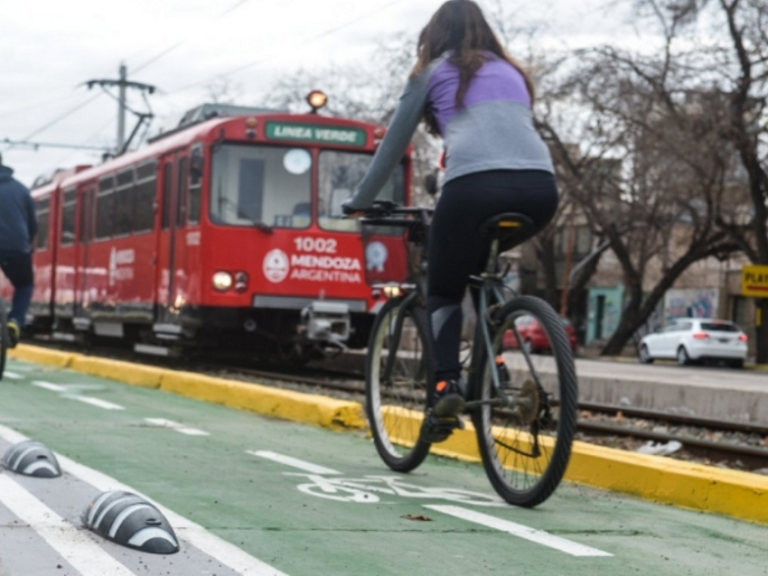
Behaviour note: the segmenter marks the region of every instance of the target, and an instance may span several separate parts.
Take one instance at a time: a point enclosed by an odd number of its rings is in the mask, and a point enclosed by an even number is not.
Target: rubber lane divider
[[[12,358],[70,369],[103,378],[138,386],[159,389],[187,397],[283,419],[315,425],[336,430],[352,429],[364,430],[367,426],[360,403],[333,399],[320,395],[308,394],[255,384],[245,383],[180,371],[145,366],[133,363],[49,350],[27,345],[21,345],[8,352]]]
[[[768,478],[755,474],[700,465],[658,456],[638,454],[575,441],[571,459],[565,477],[568,481],[632,495],[653,501],[768,524]],[[152,369],[160,372],[159,389],[204,401],[290,420],[336,429],[362,429],[366,427],[362,406],[355,402],[335,400],[323,396],[276,389],[256,384],[249,384],[174,370]],[[62,368],[80,366],[109,379],[126,382],[147,382],[138,376],[149,378],[147,371],[130,372],[129,367],[144,370],[143,366],[74,354],[51,351],[25,345],[10,351],[11,357]],[[480,462],[475,431],[468,421],[464,430],[456,430],[448,440],[432,447],[434,454],[473,462]],[[419,414],[408,415],[401,413],[397,417],[414,419],[410,426],[397,426],[399,430],[419,430]],[[412,443],[415,438],[400,438],[403,443]]]

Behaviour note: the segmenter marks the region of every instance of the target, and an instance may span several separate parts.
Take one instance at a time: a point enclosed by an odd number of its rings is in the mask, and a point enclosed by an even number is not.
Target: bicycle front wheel
[[[538,298],[523,295],[507,303],[493,315],[498,322],[494,328],[493,343],[495,357],[489,362],[485,351],[481,354],[478,375],[480,405],[472,414],[485,470],[491,483],[500,496],[513,505],[532,507],[544,502],[559,485],[568,464],[576,425],[578,390],[572,348],[562,320],[546,302]],[[537,347],[551,350],[552,356],[535,356],[531,351],[531,338],[536,338]],[[497,376],[498,387],[494,380],[493,371]]]
[[[4,300],[0,297],[0,380],[2,380],[6,362],[7,353],[10,343],[7,324],[7,315],[6,306]]]
[[[413,301],[406,298],[389,300],[378,313],[370,337],[366,370],[366,411],[377,451],[384,462],[393,470],[400,472],[410,472],[423,462],[429,452],[430,444],[420,440],[420,430],[426,408],[427,390],[431,372],[428,335],[425,310]]]

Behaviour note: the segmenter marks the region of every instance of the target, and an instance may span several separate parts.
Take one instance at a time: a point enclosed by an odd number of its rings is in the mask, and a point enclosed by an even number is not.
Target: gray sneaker
[[[435,386],[432,398],[430,414],[441,418],[443,417],[456,416],[464,411],[466,407],[465,394],[466,386],[461,379],[452,379],[438,382]]]
[[[15,320],[9,320],[7,324],[8,333],[9,341],[9,347],[14,348],[18,345],[20,338],[20,328]]]

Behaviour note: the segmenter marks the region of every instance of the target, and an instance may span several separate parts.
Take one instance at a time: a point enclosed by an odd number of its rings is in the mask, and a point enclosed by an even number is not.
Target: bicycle
[[[502,240],[511,240],[533,223],[524,215],[507,213],[488,220],[479,232],[488,237],[490,247],[484,273],[469,278],[477,317],[467,369],[466,413],[475,429],[484,469],[494,489],[508,503],[529,508],[544,502],[560,484],[569,460],[577,419],[577,382],[571,348],[561,320],[549,304],[538,298],[515,293],[509,301],[503,296],[508,289],[502,282],[507,271],[499,272],[497,261]],[[426,309],[426,258],[431,209],[399,207],[390,202],[376,202],[361,218],[366,259],[366,277],[375,295],[387,297],[378,311],[370,335],[366,369],[366,411],[377,452],[389,468],[399,472],[410,472],[424,461],[432,445],[420,435],[429,392],[434,385]],[[551,344],[553,373],[544,374],[535,365],[521,335],[521,327],[536,318]],[[396,257],[405,253],[405,262]]]
[[[7,351],[10,346],[10,340],[8,332],[7,319],[7,307],[5,301],[0,297],[0,380],[2,380],[6,363]]]

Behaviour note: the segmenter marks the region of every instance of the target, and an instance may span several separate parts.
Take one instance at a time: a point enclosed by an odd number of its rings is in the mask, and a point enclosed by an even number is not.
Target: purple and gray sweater
[[[350,208],[361,209],[370,206],[396,166],[401,160],[426,108],[431,108],[444,139],[446,152],[446,182],[471,173],[493,170],[542,170],[555,173],[549,151],[534,128],[531,107],[531,100],[523,76],[508,62],[490,54],[486,63],[477,71],[464,98],[464,107],[458,109],[454,103],[459,85],[459,70],[448,61],[449,54],[445,54],[433,62],[422,72],[409,81],[386,134],[363,180],[349,203]]]

